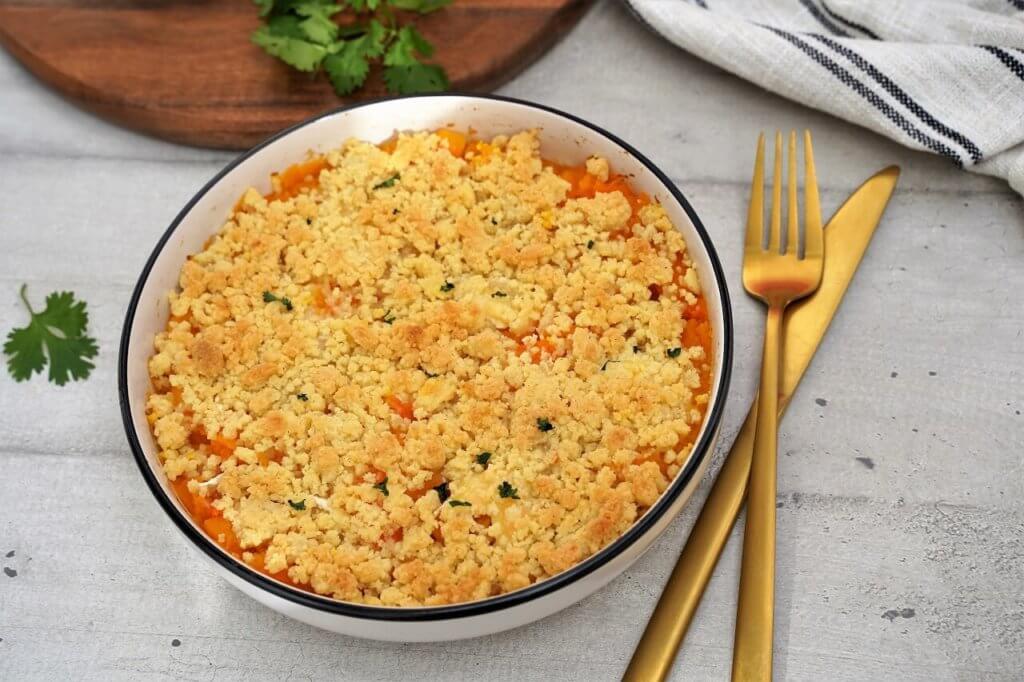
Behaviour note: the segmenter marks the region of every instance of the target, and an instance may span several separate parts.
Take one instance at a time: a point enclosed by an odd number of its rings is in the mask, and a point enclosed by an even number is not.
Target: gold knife
[[[750,468],[757,407],[756,398],[702,509],[623,677],[628,682],[664,681],[670,671],[677,652],[744,500]],[[779,412],[781,416],[823,337],[861,260],[895,187],[900,171],[897,166],[890,166],[865,181],[838,210],[825,229],[825,259],[822,283],[816,294],[788,308],[783,325],[784,350],[780,385]]]

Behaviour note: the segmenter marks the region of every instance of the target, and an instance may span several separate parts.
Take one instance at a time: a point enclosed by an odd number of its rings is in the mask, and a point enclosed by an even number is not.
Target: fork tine
[[[752,183],[745,242],[745,249],[758,251],[762,250],[764,241],[764,226],[763,222],[764,212],[764,161],[765,139],[763,131],[759,136],[754,168],[754,175]]]
[[[811,134],[809,130],[804,130],[805,159],[805,213],[804,258],[821,258],[823,254],[823,236],[820,207],[814,160]]]
[[[786,246],[786,252],[798,256],[798,230],[797,177],[796,144],[796,130],[791,130],[788,147],[788,187],[787,220],[788,224]]]
[[[782,176],[782,158],[783,154],[782,141],[782,135],[780,131],[776,131],[775,142],[775,152],[773,182],[773,198],[770,217],[770,235],[768,248],[771,253],[779,253],[781,238],[781,198]]]

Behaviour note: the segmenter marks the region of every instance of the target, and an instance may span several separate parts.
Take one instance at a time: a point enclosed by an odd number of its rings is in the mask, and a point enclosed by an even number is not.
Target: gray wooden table
[[[762,310],[741,293],[741,232],[755,135],[763,127],[814,129],[825,210],[830,212],[867,175],[890,162],[902,165],[904,177],[859,273],[781,429],[776,679],[802,680],[1020,680],[1024,672],[1024,224],[1023,201],[999,181],[973,176],[755,88],[659,41],[614,4],[599,4],[568,39],[501,91],[568,110],[620,134],[654,159],[685,191],[714,237],[732,285],[738,334],[735,375],[718,458],[745,414],[757,371]],[[129,455],[116,406],[115,360],[124,309],[145,257],[176,212],[232,155],[173,146],[120,130],[68,105],[5,56],[0,58],[0,332],[26,321],[15,292],[23,281],[36,302],[53,289],[71,289],[90,303],[91,328],[102,349],[90,380],[58,388],[39,379],[20,385],[0,375],[0,679],[355,679],[608,680],[620,676],[707,490],[707,479],[691,505],[649,553],[606,589],[558,615],[509,633],[462,642],[400,645],[345,638],[293,622],[256,604],[213,575],[160,512]],[[728,679],[740,543],[732,539],[675,666],[677,680]]]

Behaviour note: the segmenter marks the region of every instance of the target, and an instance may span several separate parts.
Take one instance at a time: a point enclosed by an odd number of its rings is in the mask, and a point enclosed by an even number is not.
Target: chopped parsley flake
[[[510,485],[507,481],[503,481],[498,487],[498,491],[501,498],[516,499],[520,499],[518,495],[517,489]]]
[[[305,402],[309,400],[308,394],[304,393],[298,393],[296,396],[299,400]]]
[[[502,291],[497,291],[491,294],[491,296],[497,298],[503,298],[508,296],[508,294]]]
[[[385,477],[384,480],[379,483],[374,484],[372,487],[382,492],[384,496],[389,496],[389,493],[387,485],[388,481],[387,477]]]
[[[400,173],[395,173],[395,174],[379,183],[373,186],[374,191],[375,190],[383,188],[389,188],[393,186],[400,178]]]
[[[454,499],[450,499],[448,502],[450,506],[455,507],[466,507],[471,506],[471,502],[460,500]]]
[[[285,297],[279,297],[276,295],[269,291],[263,291],[263,299],[265,303],[279,302],[289,311],[293,311],[293,305],[289,298]]]
[[[543,432],[547,432],[553,430],[554,426],[548,419],[544,418],[538,418],[536,422],[539,430]]]
[[[676,358],[680,356],[682,349],[681,347],[669,348],[671,349],[666,350],[667,357],[672,358]]]
[[[295,510],[300,511],[304,511],[306,508],[305,500],[304,499],[297,502],[293,501],[289,499],[288,504]]]
[[[440,502],[443,503],[450,498],[451,494],[449,484],[446,480],[439,485],[434,488],[438,495]]]
[[[445,282],[440,288],[440,292],[448,292],[452,291],[455,287],[455,285],[449,281],[445,281]]]
[[[392,313],[390,308],[385,314],[381,321],[386,324],[390,325],[394,322],[396,318]]]
[[[594,240],[589,240],[586,245],[588,250],[593,248],[595,244]]]
[[[484,469],[487,469],[492,453],[485,451],[477,455],[475,459],[476,463],[480,464]]]

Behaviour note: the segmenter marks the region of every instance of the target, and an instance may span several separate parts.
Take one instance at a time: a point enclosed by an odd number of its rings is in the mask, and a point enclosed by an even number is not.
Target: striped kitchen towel
[[[688,51],[766,89],[876,131],[907,146],[945,156],[960,168],[1005,178],[1018,193],[1024,194],[1024,0],[683,0],[625,0],[636,14],[654,31]]]

